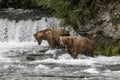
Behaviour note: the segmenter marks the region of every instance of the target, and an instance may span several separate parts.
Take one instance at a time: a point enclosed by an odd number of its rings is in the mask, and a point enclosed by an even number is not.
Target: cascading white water
[[[17,22],[15,20],[11,20],[11,21],[7,19],[0,19],[0,41],[2,42],[15,41],[19,42],[18,41],[22,42],[22,41],[26,42],[24,41],[31,41],[35,39],[33,39],[33,35],[37,30],[41,30],[51,27],[59,27],[60,20],[58,20],[54,18],[47,18],[43,17],[41,20],[37,20],[33,21],[29,19],[30,20],[21,20]]]
[[[60,20],[59,20],[55,18],[47,18],[43,17],[42,19],[33,21],[29,19],[30,20],[21,20],[17,22],[15,20],[11,20],[11,21],[7,19],[0,19],[0,41],[3,42],[13,41],[20,42],[33,41],[34,39],[33,40],[33,35],[36,31],[41,30],[48,28],[62,28],[58,25],[60,24]],[[74,34],[74,31],[72,29],[68,28],[65,28],[70,31],[70,33]]]

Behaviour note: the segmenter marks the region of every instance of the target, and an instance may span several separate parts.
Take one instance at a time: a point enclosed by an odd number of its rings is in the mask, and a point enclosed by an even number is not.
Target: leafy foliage
[[[49,9],[55,12],[54,13],[55,17],[60,18],[62,18],[63,19],[61,23],[63,25],[70,25],[74,28],[73,29],[77,30],[79,25],[82,24],[84,24],[84,22],[92,18],[99,12],[103,9],[107,8],[110,3],[112,6],[112,8],[116,7],[114,6],[120,3],[120,0],[0,0],[0,6],[3,7],[8,7],[23,8],[36,8]]]
[[[33,0],[0,0],[0,7],[5,8],[9,7],[20,8],[30,8],[35,7],[34,3],[35,5],[35,1]]]
[[[102,39],[101,43],[100,41],[96,43],[98,44],[95,45],[95,54],[98,55],[112,56],[115,56],[120,55],[120,45],[118,44],[120,44],[117,40],[108,38],[103,38],[105,39]]]
[[[61,25],[70,25],[74,28],[73,29],[77,30],[79,25],[82,24],[84,24],[85,21],[89,20],[95,16],[96,14],[102,10],[107,8],[109,4],[113,5],[112,8],[114,8],[114,6],[120,3],[120,1],[118,0],[36,0],[37,4],[38,5],[44,8],[48,8],[54,10],[55,12],[55,17],[60,18],[62,18],[63,19],[61,23],[63,24]]]

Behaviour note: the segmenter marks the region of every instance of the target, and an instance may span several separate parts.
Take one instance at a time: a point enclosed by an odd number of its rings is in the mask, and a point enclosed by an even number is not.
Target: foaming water
[[[120,56],[114,56],[110,57],[102,56],[97,56],[93,58],[91,57],[86,57],[86,59],[83,55],[80,55],[84,57],[81,57],[77,59],[73,59],[70,55],[66,53],[67,54],[64,54],[60,56],[59,57],[56,61],[56,59],[48,58],[50,59],[41,60],[37,60],[34,62],[41,63],[54,63],[58,64],[56,63],[60,64],[73,65],[88,65],[92,66],[97,65],[113,65],[120,64],[120,60],[119,62]],[[54,55],[54,52],[53,53]]]
[[[50,19],[51,21],[53,20],[56,22],[54,23],[53,23],[52,27],[56,27],[54,26],[58,27],[59,25],[59,21],[56,20],[52,18],[49,18],[45,19],[47,18],[43,18],[40,20],[33,21],[31,20],[21,20],[17,22],[14,20],[11,21],[7,19],[0,19],[0,41],[4,42],[9,41],[19,41],[17,42],[21,41],[19,42],[28,41],[32,41],[34,40],[33,35],[36,31],[45,29],[51,27],[50,25],[51,25]],[[47,20],[49,21],[46,21]]]
[[[7,77],[8,75],[11,76],[10,80],[11,79],[19,79],[24,77],[21,76],[25,76],[24,78],[27,79],[31,79],[31,77],[35,79],[36,77],[34,76],[37,76],[37,79],[46,79],[50,76],[54,76],[53,77],[48,79],[52,79],[55,77],[57,77],[59,78],[55,80],[58,80],[62,78],[62,77],[65,79],[71,77],[78,79],[79,79],[84,76],[83,75],[89,79],[106,79],[111,78],[112,80],[116,80],[116,78],[119,80],[120,78],[118,75],[120,72],[120,56],[114,56],[110,57],[102,56],[95,56],[94,58],[81,55],[78,56],[78,59],[73,59],[69,54],[64,52],[64,54],[63,55],[63,51],[61,55],[59,55],[57,59],[53,58],[49,58],[40,60],[28,61],[24,57],[31,53],[35,55],[38,51],[43,49],[49,46],[47,42],[45,41],[42,42],[42,45],[38,46],[36,42],[17,42],[12,41],[8,42],[1,42],[0,45],[0,69],[1,67],[0,71],[8,74],[1,77],[3,79],[7,78]],[[58,49],[50,49],[43,53],[46,54],[58,54],[56,53],[61,50]],[[14,72],[10,71],[12,70],[16,70]],[[15,75],[19,76],[20,77],[15,77]],[[44,78],[42,77],[40,76],[45,76]],[[42,53],[40,52],[39,52],[40,54]],[[9,72],[4,72],[7,71]]]
[[[120,56],[113,56],[109,57],[105,56],[96,56],[93,58],[94,57],[89,57],[82,55],[78,55],[78,58],[77,59],[73,59],[68,53],[63,53],[65,54],[60,54],[62,55],[58,56],[58,59],[50,58],[43,60],[36,60],[32,62],[35,63],[33,62],[40,63],[56,63],[60,64],[75,65],[92,65],[90,66],[98,64],[101,65],[113,65],[120,64]],[[11,41],[7,42],[0,42],[0,53],[1,55],[6,52],[14,51],[16,50],[17,52],[17,50],[21,52],[22,54],[22,50],[25,51],[23,50],[27,51],[26,50],[30,51],[28,50],[34,51],[34,48],[36,48],[36,50],[40,48],[43,48],[49,46],[47,42],[46,41],[42,41],[42,44],[40,46],[36,43],[38,42],[31,42],[33,41],[29,42],[18,42]],[[54,49],[52,50],[50,49],[43,54],[57,54],[58,49]]]
[[[42,30],[48,28],[61,28],[59,24],[60,24],[60,20],[59,20],[55,18],[47,18],[43,17],[42,19],[33,21],[29,19],[30,20],[22,20],[18,21],[12,20],[11,21],[7,19],[0,19],[0,41],[3,42],[15,41],[18,42],[25,42],[34,41],[33,34],[37,31]],[[65,29],[68,30],[69,30],[71,34],[75,34],[75,32],[69,27]]]

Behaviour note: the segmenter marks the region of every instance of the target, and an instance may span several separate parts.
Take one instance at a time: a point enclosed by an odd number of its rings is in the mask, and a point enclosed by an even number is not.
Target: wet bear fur
[[[64,29],[44,29],[46,30],[37,31],[34,35],[35,39],[36,39],[39,45],[41,44],[42,40],[46,40],[52,49],[53,48],[60,48],[61,46],[59,42],[59,37],[62,36],[69,36],[69,32]]]
[[[87,56],[93,57],[94,55],[93,46],[93,42],[89,39],[85,37],[70,36],[60,36],[59,39],[61,45],[64,46],[65,46],[65,48],[66,52],[70,54],[74,59],[77,58],[78,54],[83,54]]]

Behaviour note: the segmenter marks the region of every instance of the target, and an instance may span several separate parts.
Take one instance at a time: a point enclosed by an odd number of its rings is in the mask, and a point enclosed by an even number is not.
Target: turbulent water
[[[57,59],[56,59],[53,57],[42,58],[31,61],[27,60],[26,57],[30,54],[52,54],[59,54],[56,52],[61,52],[61,53],[63,52],[57,49],[51,50],[50,50],[46,41],[42,41],[44,42],[40,45],[42,46],[38,46],[36,42],[6,42],[1,42],[0,45],[0,80],[40,80],[120,80],[120,60],[119,62],[120,57],[118,56],[107,57],[103,56],[95,56],[94,58],[88,57],[81,55],[78,56],[78,59],[72,59],[71,56],[66,53],[67,54],[62,54],[57,57]],[[43,52],[44,51],[46,52]]]
[[[70,55],[64,52],[64,50],[59,49],[55,49],[51,50],[49,47],[48,43],[44,40],[40,46],[39,46],[33,37],[33,35],[36,31],[45,29],[50,27],[54,28],[58,28],[59,26],[60,21],[54,18],[47,18],[43,17],[39,20],[35,20],[33,21],[29,19],[27,20],[23,20],[15,21],[17,20],[0,19],[0,80],[120,80],[120,56],[114,56],[110,57],[102,56],[95,56],[94,58],[88,57],[81,55],[78,56],[78,59],[72,59]],[[69,29],[71,28],[66,28],[67,31],[68,29],[71,35],[76,35],[73,30]],[[28,56],[32,55],[36,59],[28,60]],[[39,54],[38,56],[34,56],[34,55]]]

